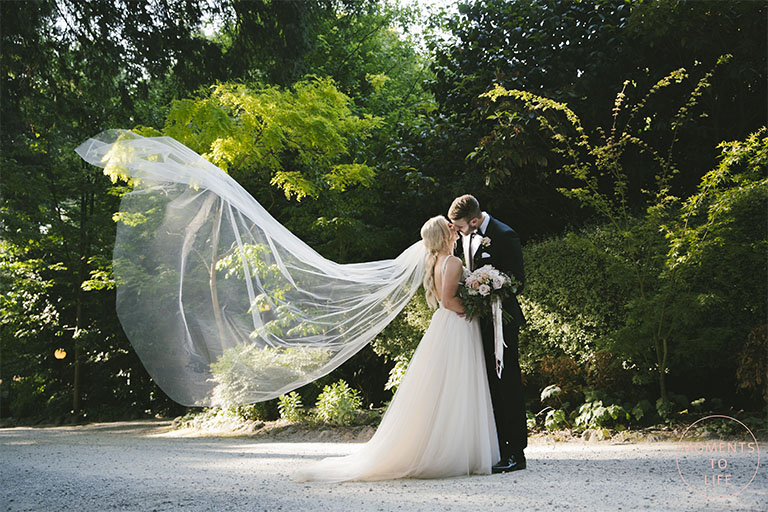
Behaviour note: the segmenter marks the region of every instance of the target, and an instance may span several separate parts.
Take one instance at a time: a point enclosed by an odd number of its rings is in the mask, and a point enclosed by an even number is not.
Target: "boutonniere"
[[[481,239],[481,247],[486,248],[488,248],[491,244],[491,238],[490,238],[486,236]]]

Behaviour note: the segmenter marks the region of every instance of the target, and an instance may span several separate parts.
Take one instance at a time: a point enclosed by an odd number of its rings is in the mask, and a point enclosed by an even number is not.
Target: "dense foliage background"
[[[118,127],[175,137],[227,170],[279,220],[327,257],[345,263],[393,257],[414,241],[424,220],[446,210],[453,196],[473,192],[487,211],[514,227],[523,236],[528,285],[522,301],[529,321],[521,335],[521,354],[531,419],[550,427],[672,420],[703,410],[763,411],[768,397],[768,259],[767,14],[764,2],[697,0],[480,0],[442,9],[396,0],[91,0],[38,0],[0,3],[2,83],[0,125],[0,417],[29,421],[134,417],[185,412],[151,382],[124,335],[115,314],[111,259],[117,208],[129,185],[81,162],[72,149],[103,129]],[[330,376],[299,391],[312,404],[325,385],[342,378],[359,391],[363,406],[388,401],[430,315],[420,296],[371,345]],[[323,112],[323,127],[306,122],[308,113]],[[260,405],[267,416],[277,414],[277,403]]]

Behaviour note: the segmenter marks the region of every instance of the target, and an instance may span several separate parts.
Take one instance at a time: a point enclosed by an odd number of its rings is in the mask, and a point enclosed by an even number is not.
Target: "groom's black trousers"
[[[481,327],[488,379],[500,449],[502,459],[521,453],[527,445],[527,431],[526,412],[519,361],[518,340],[518,326],[511,323],[504,326],[504,340],[507,346],[504,351],[504,367],[501,380],[496,373],[493,330],[492,322],[481,322]]]

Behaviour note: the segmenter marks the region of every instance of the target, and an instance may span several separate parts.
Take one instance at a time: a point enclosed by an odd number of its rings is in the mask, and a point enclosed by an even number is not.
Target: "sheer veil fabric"
[[[326,259],[286,229],[228,174],[179,142],[169,137],[143,137],[129,131],[109,130],[86,141],[75,150],[86,162],[131,176],[135,189],[122,197],[113,258],[113,271],[117,288],[116,309],[124,330],[151,377],[174,400],[186,406],[245,404],[271,399],[327,374],[368,344],[406,305],[423,280],[425,251],[422,242],[417,242],[394,259],[354,264],[339,264]]]

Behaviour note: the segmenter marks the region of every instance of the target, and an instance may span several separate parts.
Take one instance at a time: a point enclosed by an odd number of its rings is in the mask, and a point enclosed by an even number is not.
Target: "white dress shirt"
[[[479,236],[472,237],[471,235],[462,235],[462,241],[465,258],[465,263],[469,269],[471,255],[477,251],[483,238]],[[485,234],[487,230],[490,221],[490,217],[486,212],[482,212],[483,217],[483,221],[479,227],[479,231]],[[470,240],[471,242],[471,248],[470,245]]]

